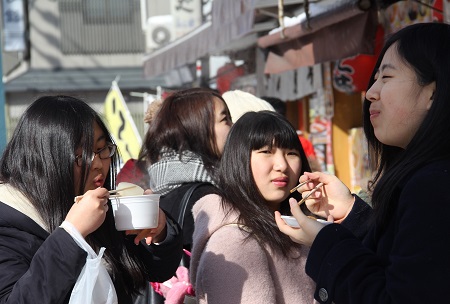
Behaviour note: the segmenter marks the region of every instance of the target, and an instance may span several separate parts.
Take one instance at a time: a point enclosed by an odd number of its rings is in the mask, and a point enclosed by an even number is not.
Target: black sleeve
[[[369,205],[356,195],[355,195],[355,202],[348,216],[342,221],[341,225],[345,227],[350,231],[357,237],[361,239],[366,235],[370,225],[373,213],[373,209]]]
[[[66,303],[76,281],[86,261],[87,253],[77,245],[71,236],[63,228],[57,228],[38,248],[35,253],[33,247],[37,244],[22,231],[16,230],[14,235],[9,234],[10,229],[1,228],[0,235],[0,303]],[[19,244],[18,241],[28,239],[28,244]],[[28,259],[31,253],[32,259]],[[11,239],[15,242],[14,247]]]
[[[163,282],[171,278],[175,273],[179,265],[182,255],[182,233],[180,228],[176,221],[166,212],[167,235],[165,240],[157,244],[147,245],[143,239],[138,247],[134,243],[134,236],[126,238],[126,244],[128,248],[136,253],[145,264],[146,270],[149,275],[148,280],[154,282]]]
[[[395,212],[387,227],[377,235],[371,246],[366,243],[366,238],[362,241],[342,225],[332,224],[324,227],[319,233],[313,243],[306,264],[306,272],[316,283],[315,298],[321,303],[362,303],[366,304],[377,303],[445,303],[446,296],[442,293],[450,287],[450,251],[448,215],[450,211],[450,193],[447,188],[450,183],[450,170],[437,166],[414,175],[404,186],[395,207]],[[371,228],[368,235],[372,235],[376,228]]]

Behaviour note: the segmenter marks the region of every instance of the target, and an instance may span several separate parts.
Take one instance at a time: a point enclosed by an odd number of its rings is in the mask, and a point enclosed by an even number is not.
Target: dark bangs
[[[301,144],[295,131],[288,121],[274,119],[275,112],[267,111],[261,111],[260,114],[264,114],[258,122],[254,124],[254,128],[249,130],[249,141],[251,150],[257,150],[267,146],[270,148],[275,147],[286,149],[291,149],[301,151]],[[251,111],[250,113],[246,113],[244,119],[254,119]]]

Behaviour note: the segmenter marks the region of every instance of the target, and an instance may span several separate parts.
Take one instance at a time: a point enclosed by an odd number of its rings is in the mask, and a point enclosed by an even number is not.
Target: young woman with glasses
[[[103,261],[113,282],[119,303],[132,303],[148,285],[147,281],[163,281],[169,279],[177,268],[182,252],[182,244],[178,226],[160,210],[160,223],[157,228],[139,231],[137,235],[116,231],[108,192],[113,188],[118,160],[116,145],[98,114],[83,101],[67,96],[46,96],[38,99],[24,112],[0,161],[0,303],[35,303],[37,298],[42,303],[68,303],[75,283],[86,261],[87,253],[74,241],[73,234],[78,232],[97,253],[102,246],[106,248]],[[74,197],[80,195],[82,199],[74,204]]]

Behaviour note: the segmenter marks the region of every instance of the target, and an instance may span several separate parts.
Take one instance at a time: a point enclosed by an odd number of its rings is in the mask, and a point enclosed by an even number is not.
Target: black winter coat
[[[371,212],[371,208],[358,198],[351,212],[341,225],[335,224],[328,225],[320,231],[312,245],[306,265],[306,272],[317,283],[315,298],[321,303],[362,303],[366,304],[375,303],[409,303],[449,303],[447,292],[450,286],[450,227],[448,220],[450,213],[450,160],[432,163],[419,170],[400,186],[398,190],[399,199],[395,206],[395,213],[387,228],[381,234],[374,224],[365,232]]]
[[[71,236],[63,228],[58,228],[50,234],[42,228],[27,216],[0,201],[0,303],[53,303],[57,304],[68,303],[72,289],[86,261],[87,253],[77,245]],[[134,245],[132,238],[127,245],[138,247],[139,255],[144,258],[150,274],[149,281],[164,281],[172,277],[179,264],[182,252],[181,247],[181,234],[176,223],[168,219],[166,240],[158,245]],[[113,279],[120,304],[132,303],[131,297],[124,293],[124,289]]]

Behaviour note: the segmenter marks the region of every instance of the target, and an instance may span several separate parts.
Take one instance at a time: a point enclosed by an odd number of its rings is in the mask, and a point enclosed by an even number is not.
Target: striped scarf
[[[181,155],[173,150],[165,149],[161,152],[161,157],[159,161],[151,165],[148,169],[150,177],[150,187],[154,193],[160,193],[162,196],[170,192],[170,191],[179,187],[184,183],[195,182],[209,182],[214,184],[213,180],[209,173],[207,172],[201,159],[197,154],[189,151],[184,151]]]

